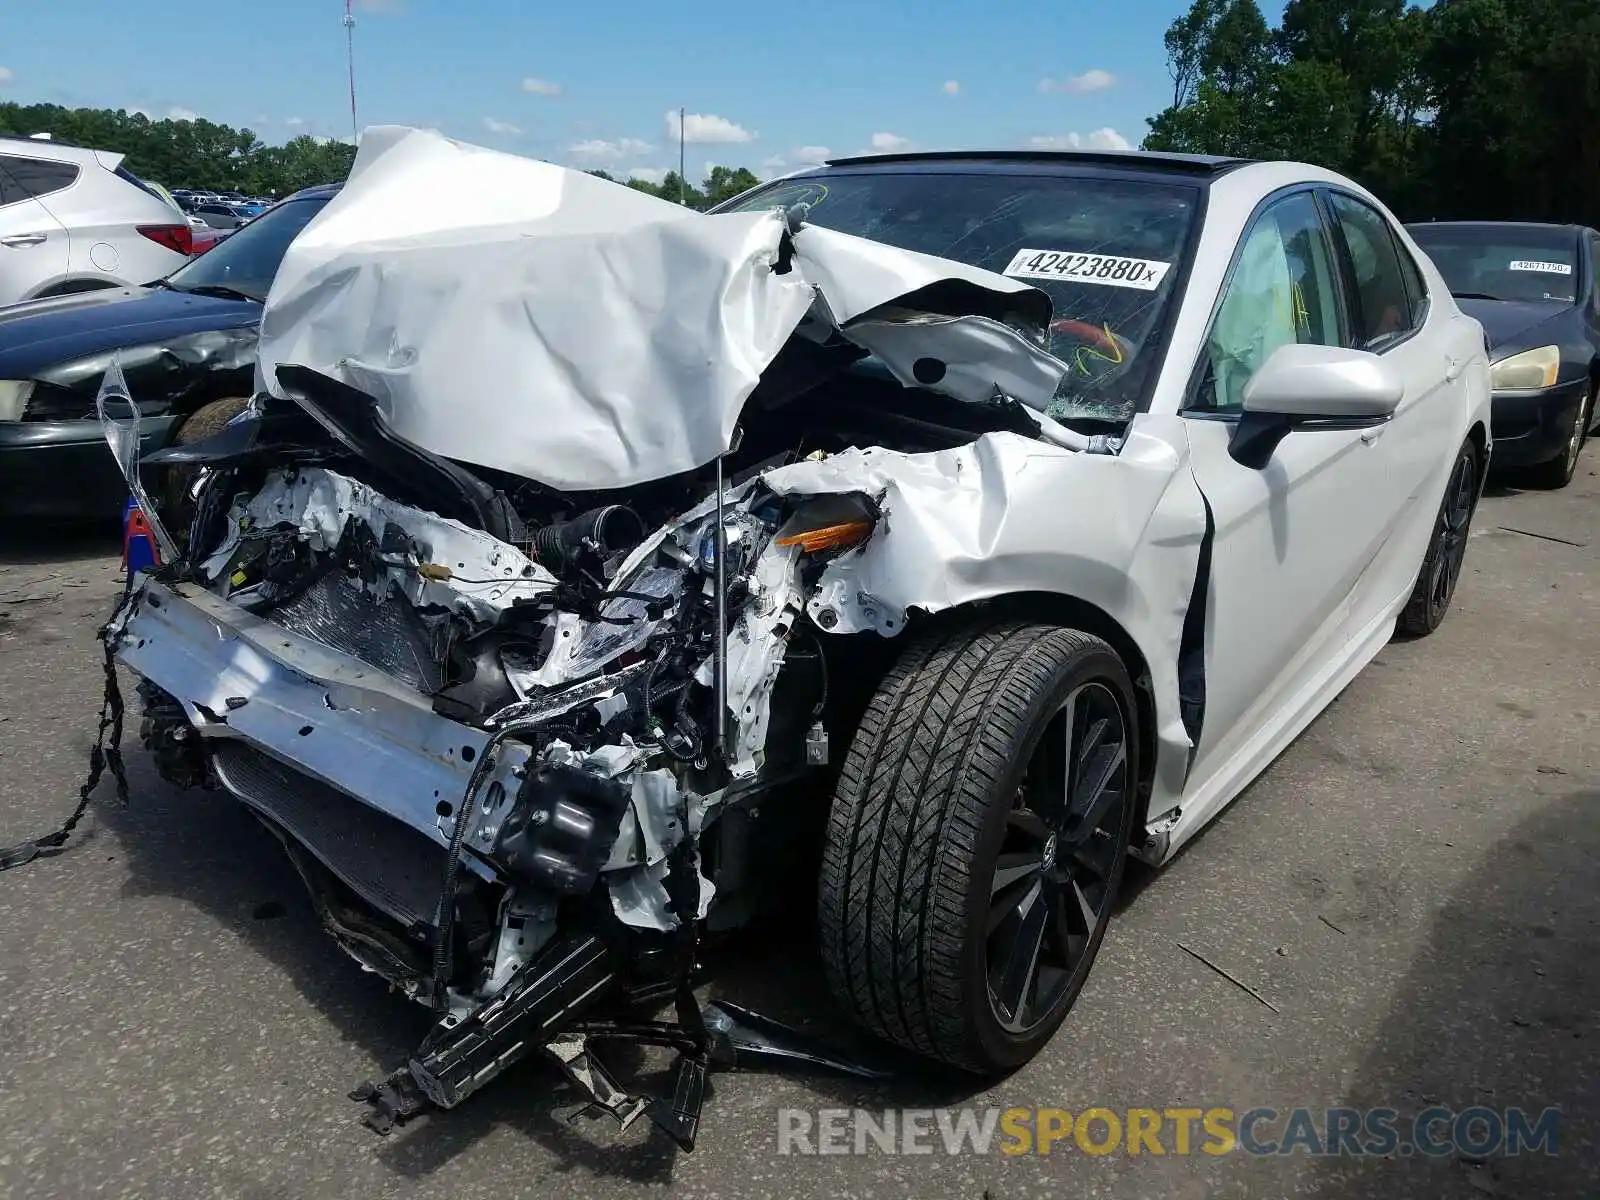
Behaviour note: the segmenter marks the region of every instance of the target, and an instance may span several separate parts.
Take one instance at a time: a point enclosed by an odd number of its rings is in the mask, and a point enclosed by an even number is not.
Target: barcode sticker
[[[1031,249],[1025,248],[1017,252],[1002,274],[1015,277],[1059,280],[1153,291],[1159,286],[1172,264],[1165,262],[1112,255]]]

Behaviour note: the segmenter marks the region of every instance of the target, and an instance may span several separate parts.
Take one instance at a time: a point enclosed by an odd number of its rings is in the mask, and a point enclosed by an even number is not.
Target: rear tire
[[[1469,437],[1458,450],[1414,590],[1397,622],[1399,631],[1409,636],[1420,637],[1430,634],[1441,624],[1450,606],[1464,560],[1471,523],[1480,489],[1480,454],[1475,444]]]
[[[1005,1073],[1031,1059],[1058,1028],[1080,992],[1107,927],[1125,866],[1134,818],[1138,766],[1137,706],[1125,666],[1110,645],[1088,633],[1044,624],[1009,623],[993,627],[948,629],[911,644],[869,704],[842,768],[827,828],[819,893],[820,946],[831,988],[861,1024],[891,1041],[945,1063],[983,1074]]]

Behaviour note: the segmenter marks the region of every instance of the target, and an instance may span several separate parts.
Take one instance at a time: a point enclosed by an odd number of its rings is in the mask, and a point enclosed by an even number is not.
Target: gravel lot
[[[1495,487],[1481,508],[1453,614],[1431,640],[1393,644],[1286,754],[1164,873],[1137,877],[1075,1014],[1031,1067],[981,1094],[937,1076],[876,1088],[814,1076],[718,1075],[697,1151],[688,1157],[640,1126],[623,1137],[573,1115],[576,1099],[539,1065],[524,1066],[452,1114],[436,1114],[382,1140],[361,1127],[346,1090],[399,1064],[425,1029],[425,1016],[358,971],[320,930],[278,846],[235,805],[217,794],[178,793],[157,780],[141,751],[130,751],[131,806],[104,797],[69,853],[0,876],[0,1195],[23,1197],[240,1197],[612,1195],[671,1184],[682,1196],[1157,1197],[1571,1197],[1600,1195],[1600,526],[1600,446],[1590,446],[1573,486],[1553,495]],[[1067,1146],[1048,1156],[779,1157],[778,1108],[966,1104],[1089,1106],[1387,1105],[1412,1112],[1428,1104],[1563,1107],[1558,1154],[1489,1161],[1085,1155]],[[92,634],[119,586],[114,535],[53,534],[0,546],[0,845],[45,831],[65,816],[83,774],[101,682]],[[835,1021],[804,932],[736,952],[716,987],[723,994],[823,1028]],[[1181,942],[1252,986],[1277,1012],[1185,953]]]

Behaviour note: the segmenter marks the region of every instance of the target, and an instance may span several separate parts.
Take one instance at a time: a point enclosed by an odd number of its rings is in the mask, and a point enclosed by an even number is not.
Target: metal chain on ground
[[[112,772],[119,802],[126,807],[130,798],[120,746],[124,725],[124,704],[117,676],[112,643],[111,626],[109,622],[99,630],[98,639],[102,644],[105,682],[96,740],[90,751],[88,776],[80,787],[77,805],[64,823],[53,832],[0,850],[0,872],[24,865],[41,856],[59,852],[87,812],[93,794],[107,768]],[[120,611],[131,589],[132,575],[131,571],[115,611]]]

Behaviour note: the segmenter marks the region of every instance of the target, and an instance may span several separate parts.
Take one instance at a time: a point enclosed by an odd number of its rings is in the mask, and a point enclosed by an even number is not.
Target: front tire
[[[169,524],[170,532],[181,541],[186,535],[193,512],[188,493],[200,470],[194,466],[174,465],[163,470],[160,478],[158,500],[163,521]],[[172,446],[185,446],[194,444],[215,435],[247,407],[249,400],[245,397],[226,397],[207,402],[188,415],[179,425],[172,439]]]
[[[1430,634],[1441,624],[1450,606],[1464,560],[1471,523],[1480,489],[1480,454],[1474,442],[1468,437],[1458,450],[1414,590],[1397,622],[1399,631],[1409,636],[1420,637]]]
[[[1595,396],[1592,392],[1579,402],[1573,426],[1561,453],[1554,458],[1527,468],[1527,479],[1533,486],[1547,490],[1556,490],[1566,487],[1574,477],[1583,445],[1587,438]]]
[[[1004,1073],[1031,1059],[1058,1028],[1081,990],[1105,932],[1122,877],[1134,820],[1138,768],[1137,706],[1125,666],[1108,643],[1083,631],[1019,622],[984,628],[954,628],[915,641],[881,684],[851,744],[835,794],[826,836],[819,896],[821,947],[830,986],[863,1025],[891,1041],[948,1064],[983,1074]]]

